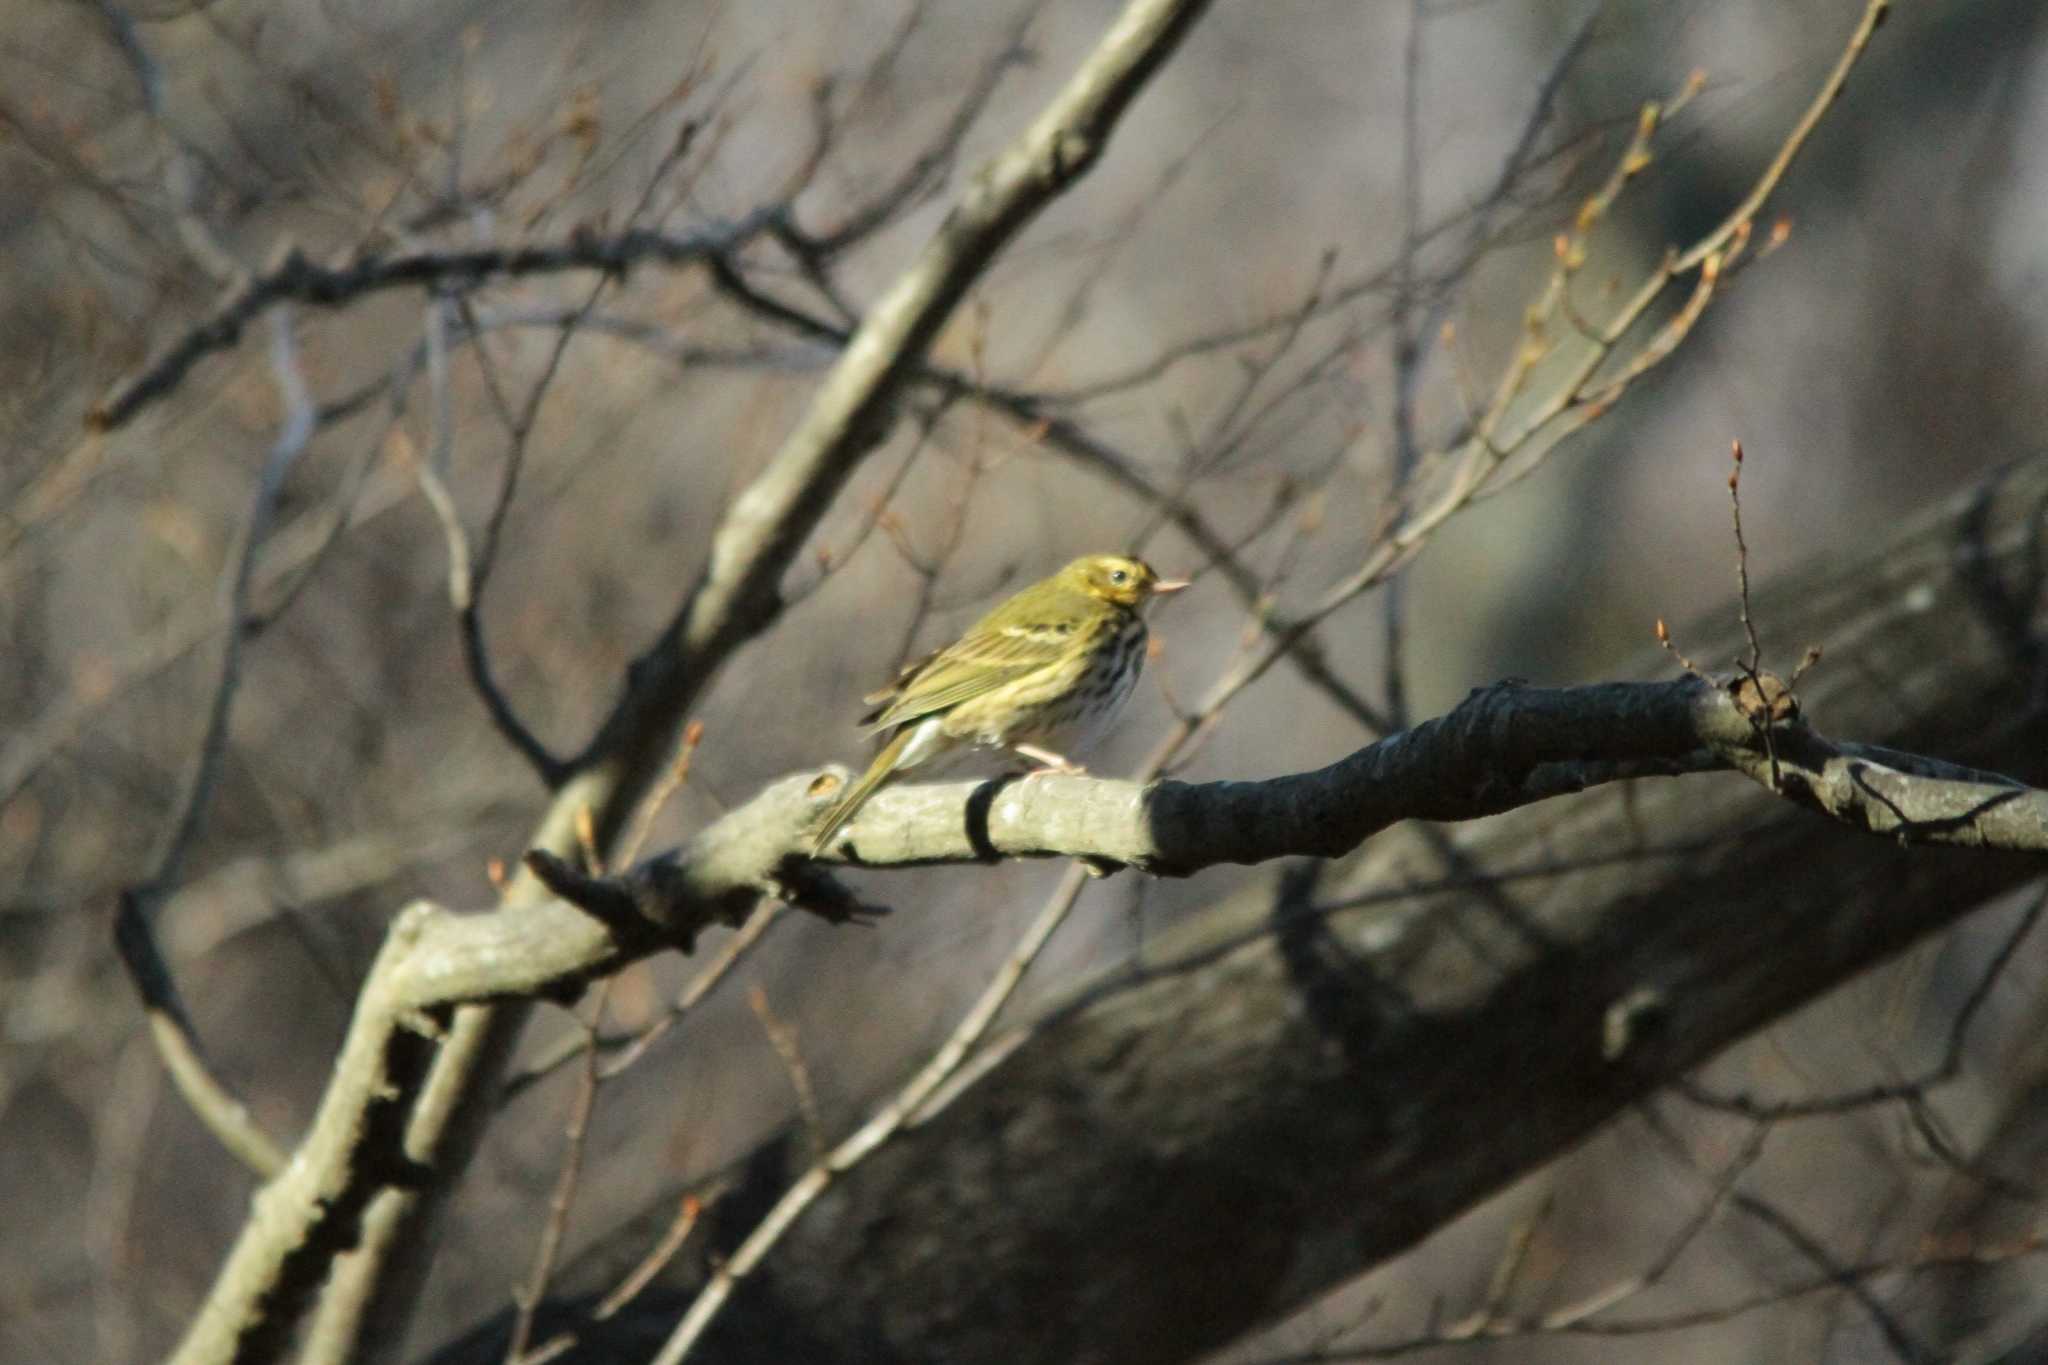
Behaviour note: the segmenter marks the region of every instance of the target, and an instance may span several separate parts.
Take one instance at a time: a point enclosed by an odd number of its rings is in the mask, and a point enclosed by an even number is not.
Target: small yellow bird
[[[877,707],[861,720],[868,733],[894,729],[892,736],[864,773],[828,812],[811,845],[816,857],[880,786],[895,774],[969,743],[1007,749],[1056,771],[1080,771],[1057,750],[1084,742],[1107,725],[1132,692],[1144,662],[1148,635],[1143,612],[1153,599],[1186,588],[1185,580],[1163,580],[1142,559],[1096,554],[1074,560],[1059,572],[1014,594],[982,618],[959,641],[906,667],[894,682],[863,699]]]

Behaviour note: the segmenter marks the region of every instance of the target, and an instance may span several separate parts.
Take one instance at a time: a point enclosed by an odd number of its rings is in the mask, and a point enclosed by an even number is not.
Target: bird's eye
[[[1112,571],[1108,578],[1113,586],[1124,586],[1129,582],[1130,576],[1128,571],[1119,568]]]

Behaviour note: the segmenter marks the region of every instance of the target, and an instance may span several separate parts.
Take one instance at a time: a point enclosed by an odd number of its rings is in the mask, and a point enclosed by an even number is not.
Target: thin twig
[[[1515,1224],[1482,1307],[1449,1324],[1433,1324],[1430,1331],[1415,1337],[1348,1348],[1324,1348],[1283,1358],[1288,1362],[1360,1361],[1390,1358],[1463,1342],[1501,1340],[1527,1336],[1604,1332],[1611,1329],[1600,1316],[1658,1286],[1674,1264],[1725,1203],[1738,1179],[1759,1157],[1767,1127],[1757,1124],[1740,1152],[1713,1178],[1706,1197],[1648,1268],[1541,1313],[1510,1317],[1503,1313],[1509,1290],[1526,1256],[1533,1233],[1552,1205],[1547,1196],[1535,1214]]]
[[[1987,964],[1951,1021],[1943,1055],[1936,1065],[1915,1078],[1796,1100],[1778,1102],[1759,1100],[1747,1094],[1721,1094],[1687,1078],[1674,1084],[1674,1091],[1693,1104],[1757,1120],[1776,1121],[1835,1116],[1882,1103],[1925,1103],[1929,1092],[1955,1080],[1961,1073],[1971,1028],[1999,980],[2048,910],[2048,888],[2044,888],[2027,906]]]
[[[517,1313],[504,1358],[506,1365],[518,1365],[525,1359],[537,1309],[542,1302],[563,1242],[582,1168],[585,1145],[599,1081],[596,1057],[596,1039],[613,979],[608,977],[594,989],[590,1022],[585,1029],[584,1064],[565,1130],[565,1144],[558,1176],[549,1201],[548,1212],[526,1283],[513,1294]]]
[[[962,86],[959,98],[938,136],[892,181],[880,187],[868,201],[846,212],[835,226],[815,235],[790,232],[790,243],[803,259],[829,258],[870,237],[935,191],[958,156],[959,149],[1010,69],[1027,63],[1023,44],[1040,7],[1034,4],[1015,19],[1001,42]]]
[[[499,734],[519,753],[551,789],[565,778],[568,766],[550,751],[524,723],[495,678],[483,636],[477,597],[492,560],[474,551],[452,490],[453,450],[455,427],[447,334],[453,299],[438,293],[428,300],[425,315],[426,366],[432,402],[433,435],[426,458],[418,463],[416,471],[421,491],[443,532],[448,558],[448,596],[456,613],[464,660],[472,683]],[[496,529],[516,478],[515,471],[502,482],[491,528],[491,548],[494,553]]]
[[[1732,465],[1728,480],[1736,555],[1739,621],[1747,643],[1748,654],[1735,663],[1760,698],[1766,692],[1760,670],[1762,654],[1752,615],[1748,566],[1748,549],[1742,528],[1740,497],[1740,481],[1745,453],[1740,440],[1732,443]],[[1774,789],[1782,780],[1774,730],[1775,714],[1772,706],[1759,709],[1758,728],[1767,750],[1771,783]]]
[[[686,724],[679,739],[675,758],[661,782],[651,789],[640,805],[629,831],[621,845],[617,860],[621,865],[629,865],[636,861],[661,811],[687,783],[695,754],[705,732],[702,721],[693,720]]]
[[[1740,494],[1740,480],[1745,452],[1739,439],[1732,444],[1732,466],[1728,478],[1728,488],[1731,500],[1732,529],[1737,553],[1736,558],[1739,621],[1749,648],[1746,659],[1737,661],[1737,665],[1753,678],[1761,665],[1762,654],[1751,612],[1748,549],[1742,528]]]
[[[0,804],[12,799],[110,705],[180,661],[228,627],[216,595],[192,604],[132,642],[132,652],[114,662],[107,685],[52,706],[0,742]],[[275,620],[279,607],[344,531],[380,517],[408,499],[412,481],[387,478],[372,482],[360,497],[337,497],[330,512],[315,509],[269,535],[250,589],[250,600],[265,597],[263,621]],[[281,583],[285,585],[281,597],[268,594]]]
[[[1401,175],[1402,233],[1391,318],[1393,362],[1392,391],[1393,445],[1392,485],[1397,489],[1408,487],[1422,456],[1415,421],[1415,401],[1420,382],[1425,344],[1415,317],[1421,202],[1420,105],[1425,0],[1410,0],[1402,72]],[[1382,602],[1383,704],[1388,719],[1397,729],[1409,723],[1405,681],[1404,581],[1398,578],[1387,583]]]
[[[608,1053],[600,1069],[600,1080],[609,1080],[629,1069],[706,997],[756,945],[788,907],[780,900],[764,899],[746,923],[723,941],[717,955],[694,977],[660,1018],[621,1044],[607,1043],[603,1049]],[[572,1030],[559,1038],[504,1084],[500,1099],[507,1102],[580,1054],[581,1036]]]
[[[1585,236],[1607,213],[1628,182],[1650,163],[1648,149],[1662,106],[1646,106],[1635,138],[1617,162],[1607,182],[1584,203],[1572,230],[1558,240],[1558,265],[1530,310],[1523,340],[1500,377],[1489,406],[1459,450],[1422,461],[1450,469],[1448,483],[1428,502],[1412,507],[1351,573],[1331,586],[1307,611],[1273,628],[1261,647],[1220,675],[1197,710],[1162,737],[1159,750],[1168,764],[1216,723],[1222,709],[1322,621],[1408,564],[1440,527],[1484,495],[1527,476],[1564,438],[1605,414],[1628,388],[1671,355],[1704,310],[1729,256],[1740,252],[1747,240],[1747,226],[1823,110],[1832,102],[1888,0],[1868,0],[1864,17],[1840,60],[1745,201],[1750,217],[1732,218],[1709,235],[1712,250],[1673,251],[1590,339],[1584,355],[1570,365],[1543,396],[1527,394],[1538,364],[1553,351],[1552,323],[1566,309],[1571,281],[1585,258]],[[1685,269],[1698,269],[1700,279],[1686,306],[1619,366],[1619,373],[1595,389],[1595,377],[1656,298]],[[1515,429],[1501,432],[1511,411],[1524,414]],[[1519,452],[1522,464],[1504,476],[1508,455]]]
[[[808,1066],[803,1056],[796,1028],[773,1013],[764,990],[757,983],[748,990],[748,1002],[790,1080],[797,1101],[799,1113],[812,1148],[812,1162],[824,1161],[828,1148],[828,1141]]]
[[[1599,1291],[1553,1313],[1527,1319],[1499,1321],[1476,1331],[1460,1332],[1465,1323],[1403,1339],[1350,1348],[1322,1348],[1259,1358],[1248,1365],[1333,1365],[1394,1359],[1476,1341],[1508,1341],[1550,1336],[1613,1338],[1668,1334],[1728,1322],[1753,1312],[1884,1277],[1933,1271],[1997,1266],[2043,1254],[2044,1234],[2036,1233],[2006,1242],[1938,1254],[1840,1265],[1832,1272],[1796,1281],[1723,1304],[1663,1315],[1614,1320],[1595,1315],[1618,1300],[1634,1297],[1638,1289],[1629,1280]]]
[[[165,106],[163,69],[147,49],[133,16],[111,0],[98,0],[97,6],[113,40],[134,73],[146,116],[156,130],[163,159],[162,187],[178,237],[189,258],[217,284],[225,286],[241,280],[246,272],[198,210],[201,154],[197,148],[174,128]]]
[[[1822,1273],[1851,1296],[1871,1318],[1899,1358],[1915,1365],[1933,1365],[1936,1357],[1906,1329],[1870,1289],[1865,1278],[1854,1273],[1854,1267],[1844,1266],[1812,1235],[1774,1204],[1748,1195],[1737,1195],[1733,1201],[1736,1207],[1773,1230]]]
[[[606,1062],[601,1073],[606,1080],[619,1075],[636,1063],[646,1052],[705,998],[758,943],[788,907],[782,900],[765,900],[745,923],[726,940],[719,952],[682,992],[667,1013]]]
[[[716,1203],[722,1190],[687,1193],[681,1197],[676,1214],[662,1238],[648,1254],[595,1309],[593,1316],[600,1321],[609,1319],[630,1303],[660,1272],[687,1240],[706,1210]]]
[[[116,928],[122,958],[143,999],[153,1032],[180,1092],[219,1139],[261,1175],[273,1175],[284,1165],[281,1151],[259,1130],[245,1108],[207,1068],[197,1036],[154,939],[152,920],[161,902],[178,885],[187,858],[205,822],[225,757],[234,702],[241,683],[242,651],[256,556],[266,537],[285,479],[317,429],[314,408],[298,361],[289,312],[281,310],[273,315],[271,360],[284,414],[279,433],[259,470],[252,504],[222,580],[222,614],[226,623],[218,675],[204,726],[147,876],[122,894]]]
[[[152,890],[166,889],[179,881],[184,861],[205,818],[225,754],[228,726],[241,678],[243,623],[247,618],[249,593],[257,554],[266,539],[284,481],[316,430],[315,412],[298,362],[290,312],[282,309],[273,315],[271,360],[284,413],[281,429],[260,469],[250,509],[223,582],[222,614],[226,621],[219,673],[201,740],[173,810],[178,811],[158,849],[154,868],[146,884]]]
[[[1494,1322],[1501,1318],[1526,1265],[1537,1234],[1554,1209],[1554,1193],[1546,1191],[1535,1210],[1512,1225],[1500,1258],[1496,1264],[1483,1302],[1477,1315],[1482,1322]]]

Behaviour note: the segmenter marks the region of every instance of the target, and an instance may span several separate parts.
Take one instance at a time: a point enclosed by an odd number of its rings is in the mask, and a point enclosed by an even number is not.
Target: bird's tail
[[[920,728],[916,725],[903,726],[877,755],[864,773],[829,810],[812,841],[812,856],[821,856],[839,831],[898,768],[909,744]]]

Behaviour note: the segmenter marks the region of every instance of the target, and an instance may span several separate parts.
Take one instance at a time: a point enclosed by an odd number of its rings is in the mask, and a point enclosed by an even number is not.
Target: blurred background
[[[251,1184],[170,1091],[108,933],[115,896],[157,873],[221,676],[229,598],[265,468],[288,414],[269,316],[113,432],[87,433],[87,412],[290,244],[315,259],[545,242],[637,225],[678,233],[788,199],[807,231],[845,234],[824,271],[765,241],[738,257],[746,285],[842,328],[905,267],[972,170],[1025,124],[1109,24],[1106,1],[801,3],[17,3],[0,26],[0,649],[0,1357],[24,1361],[141,1360],[174,1342],[247,1210]],[[1591,240],[1584,296],[1603,308],[1727,213],[1781,144],[1858,20],[1858,0],[1242,0],[1217,6],[1132,110],[1104,162],[1006,251],[937,343],[934,361],[1072,422],[1234,538],[1283,611],[1311,603],[1385,526],[1403,471],[1455,437],[1509,360],[1575,209],[1621,157],[1642,105],[1697,86]],[[555,753],[578,749],[697,572],[722,509],[790,429],[837,347],[752,311],[701,269],[646,263],[609,283],[581,271],[490,281],[434,301],[408,288],[282,311],[319,422],[279,483],[249,560],[237,688],[212,796],[154,919],[210,1056],[272,1134],[303,1131],[384,925],[412,897],[487,909],[493,860],[516,861],[546,793],[478,700],[450,599],[448,537],[420,477],[428,470],[471,537],[497,536],[478,619],[503,695]],[[1743,441],[1751,575],[1854,552],[1987,469],[2035,452],[2048,414],[2048,13],[2032,0],[1900,5],[1764,215],[1790,237],[1734,278],[1670,361],[1518,484],[1446,525],[1399,583],[1399,678],[1416,719],[1503,675],[1563,684],[1639,671],[1654,621],[1717,609],[1734,588],[1725,481],[1729,440]],[[1033,422],[926,388],[840,498],[785,586],[793,607],[703,698],[701,746],[652,843],[670,844],[786,771],[861,758],[860,695],[1012,590],[1081,552],[1137,547],[1166,573],[1202,570],[1203,552],[1122,483],[1046,443]],[[571,1249],[791,1122],[796,1102],[749,990],[799,1039],[824,1128],[843,1134],[953,1026],[1060,872],[1013,865],[877,877],[897,914],[870,932],[788,918],[677,1028],[599,1094]],[[1700,1182],[1639,1115],[1231,1360],[1424,1330],[1434,1305],[1482,1296],[1508,1230],[1552,1199],[1524,1276],[1581,1292],[1642,1268]],[[1823,1002],[1715,1064],[1730,1081],[1908,1074],[1925,1065],[2017,910],[1999,909]],[[458,1199],[414,1341],[424,1351],[501,1308],[530,1261],[575,1077],[561,1066],[509,1099]],[[1898,1114],[1875,1110],[1785,1129],[1748,1178],[1787,1192],[1849,1261],[1912,1248],[1913,1210],[1957,1198],[1953,1168],[1920,1160]],[[1830,1292],[1644,1339],[1559,1338],[1444,1349],[1444,1359],[1867,1359],[1874,1329]],[[1164,648],[1096,771],[1128,771],[1242,648],[1246,605],[1213,573],[1153,617]],[[1372,736],[1283,665],[1238,701],[1184,775],[1258,777],[1321,765]],[[1014,1009],[1121,963],[1234,884],[1216,871],[1186,883],[1098,883]],[[2032,1077],[2044,962],[2021,950],[1979,1015],[1945,1121],[1982,1137]],[[1657,1301],[1668,1310],[1731,1301],[1792,1277],[1785,1246],[1735,1221],[1696,1247]],[[1323,629],[1332,665],[1378,704],[1390,679],[1387,596],[1368,594]],[[655,1021],[699,964],[669,955],[627,970],[610,993],[607,1036]],[[1951,1319],[1975,1332],[2038,1313],[2043,1287],[2024,1261],[1985,1272]],[[1703,1163],[1741,1141],[1732,1120],[1672,1113]],[[550,1010],[528,1037],[537,1058],[574,1028]],[[1885,1291],[1923,1304],[1952,1286],[1901,1275]]]

